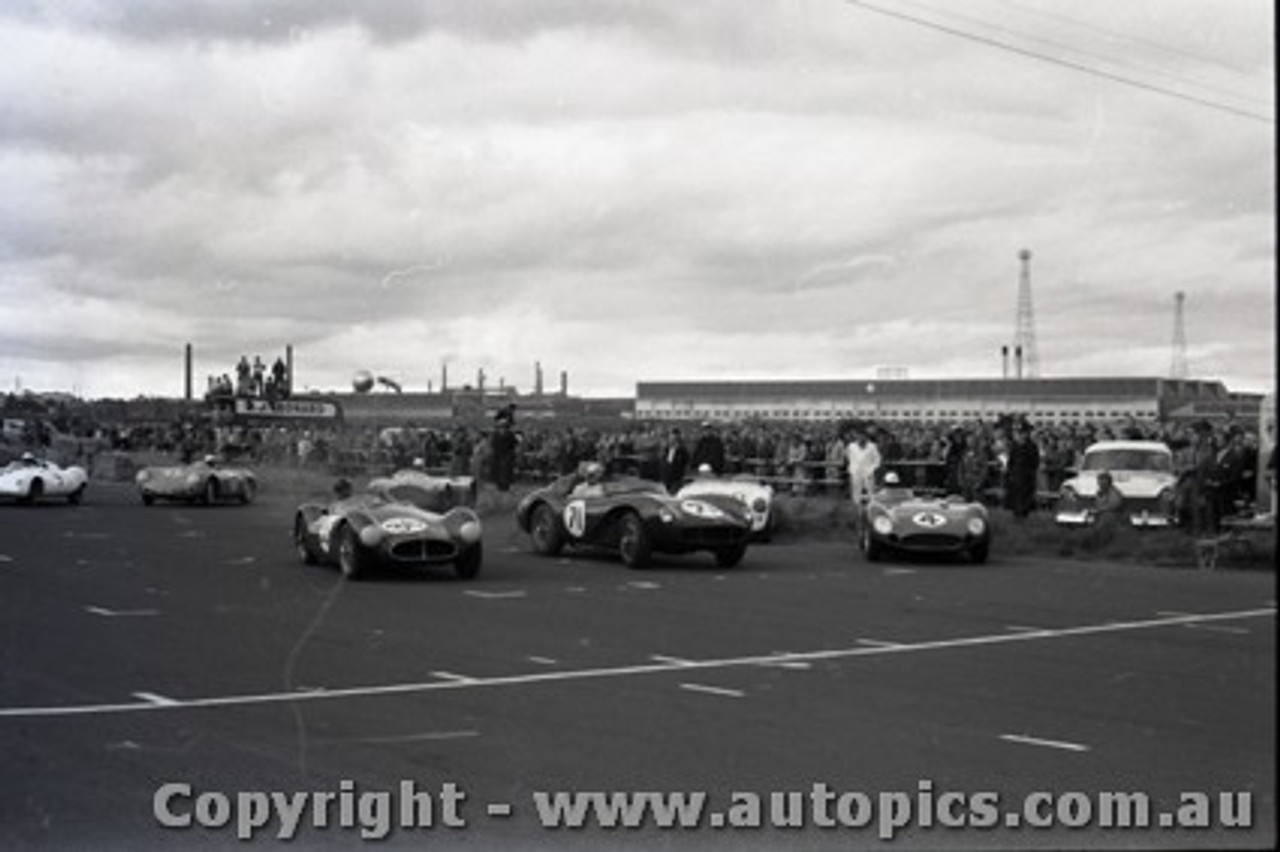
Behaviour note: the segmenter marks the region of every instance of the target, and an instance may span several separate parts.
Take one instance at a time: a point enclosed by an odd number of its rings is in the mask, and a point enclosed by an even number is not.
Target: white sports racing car
[[[83,468],[76,466],[63,468],[47,460],[37,459],[30,453],[24,453],[21,457],[0,469],[0,498],[9,498],[28,504],[49,498],[65,498],[70,504],[79,504],[88,483],[88,476]]]

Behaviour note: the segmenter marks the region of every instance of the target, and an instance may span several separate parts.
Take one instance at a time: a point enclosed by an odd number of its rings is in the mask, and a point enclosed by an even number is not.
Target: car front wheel
[[[740,544],[735,546],[720,548],[714,552],[717,565],[724,568],[729,568],[736,567],[743,559],[748,547],[744,544]]]
[[[643,568],[648,566],[651,554],[651,543],[643,525],[641,518],[635,513],[629,513],[622,518],[619,539],[619,552],[624,563],[631,568]]]
[[[339,533],[338,552],[339,567],[343,575],[349,580],[359,579],[366,571],[367,556],[362,549],[357,532],[348,524],[344,525]]]
[[[307,525],[305,519],[300,515],[295,519],[294,540],[295,551],[300,561],[304,564],[315,564],[317,560],[307,541]]]
[[[563,547],[564,541],[558,526],[558,520],[554,511],[549,505],[544,503],[539,505],[534,509],[530,529],[534,548],[539,554],[553,556],[559,553]]]
[[[481,567],[483,556],[482,542],[477,542],[461,554],[455,562],[455,570],[458,577],[465,580],[474,579],[478,574]]]
[[[879,561],[883,555],[883,549],[881,544],[875,540],[874,536],[872,535],[869,522],[864,522],[863,528],[861,534],[861,541],[862,549],[867,560],[873,562]]]

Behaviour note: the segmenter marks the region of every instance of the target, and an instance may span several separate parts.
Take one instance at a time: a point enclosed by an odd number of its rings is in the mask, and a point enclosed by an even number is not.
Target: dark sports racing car
[[[877,561],[887,552],[909,552],[939,554],[966,554],[973,563],[985,562],[989,554],[990,526],[987,509],[979,503],[966,501],[958,496],[937,497],[917,494],[911,489],[900,484],[896,472],[887,472],[883,483],[873,491],[860,524],[859,544],[868,560]]]
[[[482,560],[481,522],[477,514],[469,507],[455,507],[440,515],[395,497],[394,489],[376,486],[361,494],[352,495],[348,486],[337,488],[337,499],[327,503],[305,503],[296,510],[293,541],[301,562],[336,564],[348,579],[354,579],[379,566],[416,567],[452,563],[459,578],[470,579],[478,575]]]
[[[751,520],[741,502],[729,495],[706,495],[696,498],[673,498],[660,483],[629,476],[604,477],[601,470],[588,471],[565,475],[548,486],[527,495],[517,507],[517,525],[531,536],[535,551],[547,555],[557,554],[567,545],[583,545],[617,550],[626,565],[637,568],[648,565],[652,552],[680,554],[698,551],[711,551],[720,567],[735,567],[744,557],[752,531]]]

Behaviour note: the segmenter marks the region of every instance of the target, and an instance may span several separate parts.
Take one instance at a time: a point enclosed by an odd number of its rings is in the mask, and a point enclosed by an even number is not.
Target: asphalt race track
[[[269,495],[250,507],[142,506],[128,487],[94,483],[83,506],[0,507],[0,621],[2,625],[0,849],[260,848],[277,844],[275,821],[246,844],[227,828],[163,828],[153,813],[153,796],[167,782],[225,794],[395,791],[406,781],[439,796],[430,828],[397,828],[377,846],[424,849],[570,848],[833,849],[868,848],[1267,848],[1275,846],[1275,574],[1268,572],[1208,572],[1004,556],[996,540],[990,563],[864,562],[848,542],[755,545],[738,569],[719,570],[708,555],[660,558],[650,571],[631,571],[610,557],[537,558],[506,520],[486,526],[486,560],[479,579],[459,582],[450,571],[345,583],[336,570],[297,563],[289,539],[292,506]],[[1251,794],[1253,827],[1104,831],[1096,827],[914,827],[881,841],[876,825],[830,827],[810,814],[802,828],[735,828],[730,826],[554,829],[538,825],[535,791],[702,792],[723,812],[739,792],[820,792],[903,793],[923,812],[945,792],[998,792],[1002,808],[1030,793],[1140,792],[1165,809],[1186,792]],[[293,848],[361,846],[360,827],[315,827],[305,818]],[[444,785],[466,796],[453,804],[465,828],[445,825]]]

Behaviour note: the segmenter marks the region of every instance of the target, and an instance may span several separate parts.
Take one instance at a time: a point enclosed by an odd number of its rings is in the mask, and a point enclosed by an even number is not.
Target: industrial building
[[[882,421],[949,423],[993,419],[1012,414],[1026,417],[1033,423],[1079,423],[1130,419],[1150,422],[1183,419],[1242,417],[1256,420],[1262,395],[1232,393],[1219,381],[1154,378],[1097,377],[1093,378],[946,379],[926,380],[897,379],[798,381],[638,382],[634,415],[641,420],[687,421],[756,419],[782,421],[825,421],[860,418]]]

